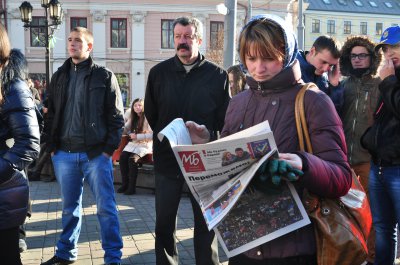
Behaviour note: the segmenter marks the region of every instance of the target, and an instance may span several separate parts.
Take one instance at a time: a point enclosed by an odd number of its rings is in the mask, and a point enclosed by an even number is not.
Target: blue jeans
[[[76,260],[78,255],[77,244],[81,229],[82,219],[82,200],[84,181],[85,177],[88,182],[95,199],[97,207],[97,215],[100,225],[101,230],[102,246],[105,252],[104,259],[105,263],[120,262],[122,254],[121,250],[123,246],[122,239],[120,235],[119,222],[114,193],[111,157],[109,158],[102,154],[90,160],[85,153],[72,153],[61,151],[57,151],[52,157],[56,177],[61,189],[62,209],[62,224],[63,230],[57,245],[56,256],[68,260]]]
[[[371,162],[371,169],[369,179],[369,183],[370,203],[373,220],[373,224],[376,231],[375,252],[376,253],[374,265],[393,265],[395,260],[397,249],[397,226],[400,222],[400,166],[386,167],[380,167]]]

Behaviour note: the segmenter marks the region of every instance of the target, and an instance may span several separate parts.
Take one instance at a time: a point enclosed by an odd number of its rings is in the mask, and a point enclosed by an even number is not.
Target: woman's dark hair
[[[17,79],[25,80],[29,79],[29,70],[27,61],[25,57],[19,49],[12,49],[10,53],[10,57],[9,58],[8,63],[3,70],[2,80],[3,84],[9,84],[12,80]]]
[[[132,102],[131,107],[131,132],[133,132],[137,134],[139,133],[143,133],[143,128],[145,116],[144,113],[144,100],[140,98],[137,98]],[[138,115],[134,110],[134,106],[136,102],[140,102],[142,105],[142,110],[141,115]]]
[[[231,95],[232,97],[240,92],[244,90],[246,83],[246,77],[244,73],[242,71],[240,67],[240,65],[232,65],[234,66],[230,66],[227,70],[228,75],[231,74],[232,74],[233,78],[233,86],[231,87],[230,88]]]

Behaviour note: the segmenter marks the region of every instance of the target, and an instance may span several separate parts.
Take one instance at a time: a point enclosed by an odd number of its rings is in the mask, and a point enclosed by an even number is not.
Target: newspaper
[[[200,206],[209,230],[214,229],[222,246],[228,257],[234,256],[254,247],[297,229],[310,223],[309,219],[296,191],[291,183],[285,183],[267,193],[258,191],[248,185],[258,169],[266,160],[277,156],[278,152],[274,138],[268,122],[264,122],[224,138],[204,144],[192,145],[190,136],[183,120],[178,118],[173,121],[158,134],[160,141],[166,136],[169,141],[189,189]]]

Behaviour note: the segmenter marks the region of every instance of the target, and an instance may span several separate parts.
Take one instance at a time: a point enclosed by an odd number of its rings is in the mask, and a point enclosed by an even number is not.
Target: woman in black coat
[[[27,68],[26,61],[22,53],[17,50],[11,50],[8,36],[4,27],[0,23],[0,74],[1,78],[0,89],[0,264],[21,265],[19,250],[19,226],[23,224],[27,214],[29,189],[25,174],[23,169],[36,158],[39,152],[39,127],[32,95],[25,81],[27,72]],[[10,148],[6,144],[6,140],[14,138],[14,143]]]

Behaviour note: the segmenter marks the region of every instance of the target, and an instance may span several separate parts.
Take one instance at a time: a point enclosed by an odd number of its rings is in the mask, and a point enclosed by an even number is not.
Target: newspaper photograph
[[[310,222],[296,191],[290,183],[267,195],[256,190],[249,185],[258,168],[268,159],[278,158],[278,151],[273,134],[267,121],[226,137],[209,143],[192,145],[189,132],[183,120],[179,118],[173,121],[157,135],[161,142],[164,136],[168,139],[189,189],[200,206],[209,230],[214,229],[222,246],[228,257],[235,255],[306,225]]]
[[[278,186],[271,185],[271,189],[267,194],[258,190],[251,186],[249,186],[232,209],[218,225],[214,229],[219,241],[227,256],[230,257],[234,256],[300,228],[311,223],[308,216],[293,185],[289,182],[285,182]]]
[[[225,138],[205,144],[191,145],[189,133],[182,119],[176,119],[158,134],[161,141],[164,136],[169,139],[170,143],[188,186],[201,208],[209,230],[215,227],[229,211],[236,202],[248,184],[260,165],[270,157],[277,154],[276,144],[271,130],[267,121]],[[215,206],[221,204],[220,208]]]

